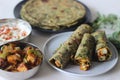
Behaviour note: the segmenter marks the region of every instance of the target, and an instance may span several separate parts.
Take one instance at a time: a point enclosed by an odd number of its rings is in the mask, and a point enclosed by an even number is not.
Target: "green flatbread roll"
[[[95,40],[93,36],[91,34],[87,33],[85,33],[83,37],[80,45],[79,46],[75,55],[75,62],[80,65],[80,69],[82,70],[86,70],[85,71],[89,69],[90,69],[91,65],[92,56],[94,55],[95,44]]]
[[[62,43],[64,44],[61,44],[59,48],[55,51],[54,55],[49,59],[49,62],[57,67],[62,68],[64,68],[67,64],[68,63],[75,58],[74,57],[74,56],[79,45],[81,41],[84,34],[85,33],[91,33],[92,29],[89,25],[85,24],[83,24],[77,28],[65,42]]]
[[[110,59],[112,55],[112,53],[107,44],[107,40],[106,36],[105,31],[97,31],[91,34],[94,36],[94,37],[96,41],[96,56],[98,61],[106,61]]]

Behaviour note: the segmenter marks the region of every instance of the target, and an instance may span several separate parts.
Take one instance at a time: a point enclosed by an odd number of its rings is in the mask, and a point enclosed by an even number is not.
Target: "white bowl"
[[[12,72],[6,71],[2,69],[0,69],[0,76],[9,80],[24,80],[31,77],[36,74],[40,67],[43,61],[43,55],[39,48],[35,46],[35,45],[31,43],[18,41],[13,41],[15,42],[10,42],[8,43],[12,43],[16,42],[14,43],[19,43],[20,45],[27,46],[28,45],[38,49],[40,52],[41,57],[42,55],[42,62],[38,65],[34,67],[33,68],[23,72]],[[1,46],[6,45],[4,44],[0,46],[1,49]],[[8,44],[7,42],[6,44]]]
[[[38,66],[34,67],[34,68],[24,72],[8,72],[0,69],[0,76],[9,80],[26,80],[28,78],[32,77],[38,70],[40,66],[39,64]]]
[[[32,29],[29,23],[21,19],[7,18],[9,19],[0,19],[0,45],[4,44],[8,42],[17,41],[22,40],[23,41],[27,41],[32,31]],[[5,30],[8,28],[12,31],[9,31],[9,33],[4,33],[8,30]],[[8,34],[11,34],[12,32],[12,38],[11,38],[7,40],[7,39],[10,35]],[[22,36],[23,31],[24,32],[26,32],[26,35]],[[19,30],[14,30],[13,28],[17,28]],[[8,36],[5,38],[4,40],[4,36]],[[4,29],[3,31],[1,30]],[[19,38],[18,36],[19,33]]]

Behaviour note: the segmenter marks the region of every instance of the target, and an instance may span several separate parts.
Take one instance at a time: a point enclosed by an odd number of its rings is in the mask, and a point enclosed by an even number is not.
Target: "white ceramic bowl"
[[[0,69],[0,76],[6,79],[7,80],[25,80],[33,76],[38,70],[40,66],[39,64],[37,67],[36,65],[36,67],[25,72],[8,72]]]
[[[6,71],[2,69],[0,69],[0,76],[5,78],[9,80],[26,80],[26,79],[31,77],[36,74],[40,67],[43,61],[43,55],[39,48],[34,45],[34,44],[26,42],[17,41],[18,44],[19,42],[19,44],[24,46],[28,45],[34,47],[32,48],[37,48],[40,52],[41,57],[42,56],[41,60],[42,58],[42,62],[38,65],[34,67],[33,68],[23,72],[12,72]],[[15,42],[16,44],[16,41],[12,42],[8,42],[10,43],[14,43]],[[4,44],[0,46],[1,49],[1,46],[6,45]],[[8,44],[7,42],[6,44]]]
[[[7,18],[9,19],[0,19],[0,45],[4,44],[8,42],[17,41],[22,40],[23,41],[27,41],[32,31],[32,29],[29,23],[21,19]]]

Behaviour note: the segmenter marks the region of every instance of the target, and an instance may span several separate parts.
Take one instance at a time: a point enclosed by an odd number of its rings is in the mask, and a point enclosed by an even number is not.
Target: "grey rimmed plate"
[[[79,66],[75,65],[69,64],[63,69],[57,68],[57,67],[53,65],[48,61],[54,53],[54,52],[60,45],[61,44],[66,40],[67,40],[67,38],[73,33],[71,32],[63,32],[65,33],[60,33],[53,36],[48,39],[45,44],[43,48],[44,54],[45,54],[45,58],[49,65],[53,67],[55,69],[61,72],[74,75],[81,76],[94,76],[102,74],[107,72],[113,68],[116,64],[118,60],[118,53],[116,49],[112,43],[110,42],[108,42],[108,46],[109,46],[113,54],[111,59],[109,61],[103,62],[93,62],[92,64],[92,68],[91,66],[90,70],[86,71],[83,71],[79,69]]]

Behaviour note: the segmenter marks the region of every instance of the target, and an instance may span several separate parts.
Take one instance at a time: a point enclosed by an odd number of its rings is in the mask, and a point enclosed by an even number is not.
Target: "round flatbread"
[[[62,28],[69,27],[77,23],[78,23],[79,20],[83,19],[86,13],[86,10],[84,6],[77,1],[75,0],[29,0],[22,6],[20,14],[22,18],[28,21],[31,25],[39,27],[46,29],[58,30]]]

